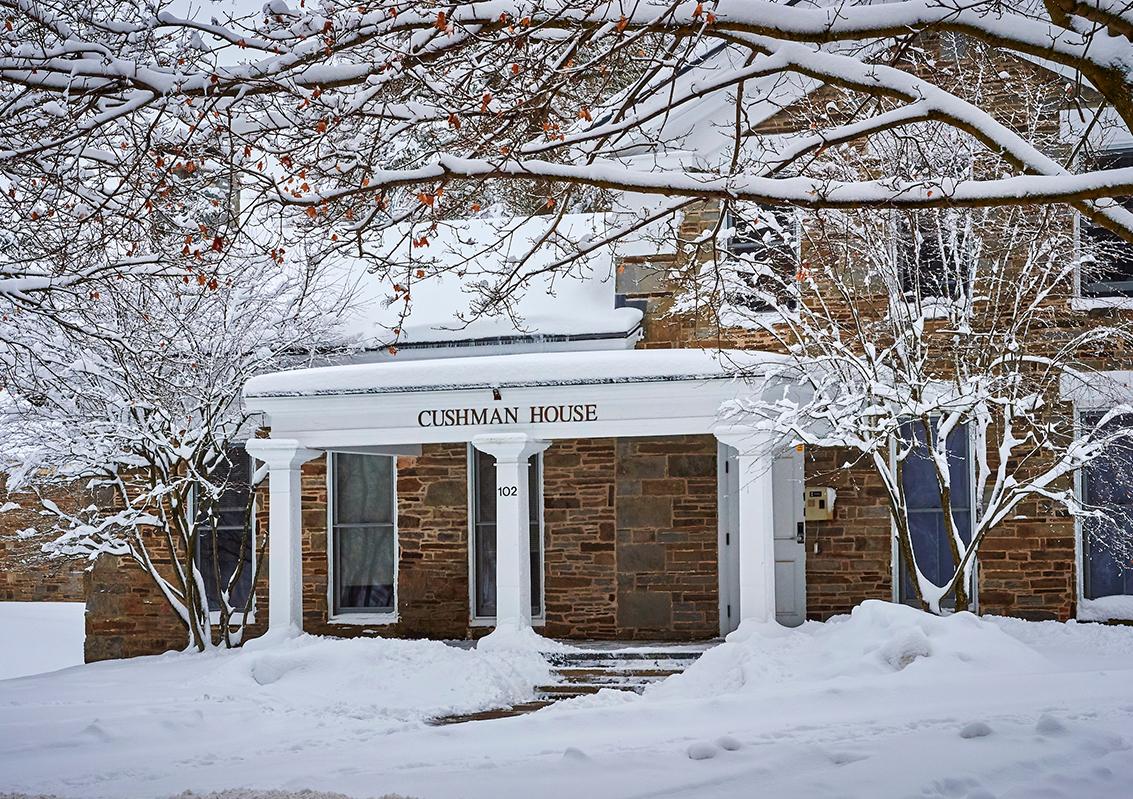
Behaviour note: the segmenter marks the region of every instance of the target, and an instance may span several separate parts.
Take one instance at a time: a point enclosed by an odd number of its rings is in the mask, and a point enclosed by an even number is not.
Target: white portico
[[[689,349],[533,353],[347,365],[269,374],[251,380],[244,391],[248,410],[263,412],[271,429],[271,438],[248,441],[248,450],[270,469],[269,558],[270,628],[277,633],[302,627],[300,465],[324,452],[398,454],[420,445],[465,442],[495,460],[496,629],[526,631],[531,625],[528,459],[558,439],[615,438],[711,434],[734,449],[739,478],[734,487],[733,519],[738,548],[735,558],[739,621],[767,622],[775,619],[774,456],[787,444],[770,433],[722,420],[719,409],[727,401],[754,394],[784,396],[794,390],[766,376],[779,363],[776,356],[759,353],[702,351]]]

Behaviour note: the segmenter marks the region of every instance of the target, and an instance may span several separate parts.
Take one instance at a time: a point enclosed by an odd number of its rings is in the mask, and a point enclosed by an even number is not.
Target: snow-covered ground
[[[85,604],[80,602],[0,602],[0,680],[15,677],[52,671],[83,663],[84,619]]]
[[[424,726],[427,716],[522,698],[544,667],[529,655],[467,651],[432,642],[302,639],[230,653],[178,654],[72,668],[55,673],[0,682],[0,790],[82,797],[156,797],[239,788],[335,791],[360,798],[396,793],[423,799],[663,797],[703,799],[718,797],[915,797],[1119,799],[1133,795],[1133,628],[976,618],[965,614],[941,620],[904,607],[871,601],[850,616],[793,630],[763,628],[711,650],[687,672],[638,697],[605,692],[519,718],[442,727]]]

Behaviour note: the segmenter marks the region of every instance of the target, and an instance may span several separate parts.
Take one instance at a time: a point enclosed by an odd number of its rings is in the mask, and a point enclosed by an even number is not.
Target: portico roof
[[[785,356],[770,353],[732,350],[672,349],[514,354],[421,361],[367,363],[287,371],[256,377],[245,386],[247,409],[267,414],[273,438],[291,439],[310,449],[337,449],[467,441],[486,434],[519,433],[544,439],[700,434],[710,433],[720,421],[720,406],[739,397],[773,394],[782,398],[792,389],[771,377],[785,363]]]
[[[255,377],[248,382],[244,392],[246,398],[398,393],[653,382],[715,380],[760,372],[759,367],[782,363],[783,356],[762,352],[732,350],[676,349],[592,351],[511,354],[422,361],[415,360],[354,364],[285,371]]]

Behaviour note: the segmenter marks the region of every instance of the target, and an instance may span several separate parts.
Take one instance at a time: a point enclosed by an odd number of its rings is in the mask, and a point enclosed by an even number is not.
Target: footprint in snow
[[[688,757],[693,760],[704,760],[713,758],[719,753],[719,749],[714,743],[706,742],[697,742],[690,745],[687,750]]]
[[[1067,732],[1067,728],[1062,721],[1050,714],[1044,712],[1038,719],[1035,726],[1035,731],[1041,735],[1054,736],[1061,735]]]
[[[563,751],[562,758],[563,760],[568,761],[583,762],[591,760],[590,756],[580,749],[573,747],[569,747]]]
[[[992,730],[989,725],[981,721],[973,721],[963,726],[959,733],[960,737],[966,739],[972,739],[986,737],[992,734]]]
[[[724,735],[715,740],[715,744],[721,749],[728,751],[736,751],[742,748],[743,744],[736,738],[728,735]]]

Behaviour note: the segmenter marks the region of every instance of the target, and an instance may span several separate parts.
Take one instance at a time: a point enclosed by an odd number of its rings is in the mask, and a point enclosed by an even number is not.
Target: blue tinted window
[[[903,425],[904,440],[913,443],[914,449],[904,463],[902,479],[909,510],[910,539],[921,573],[939,587],[945,585],[954,574],[954,564],[946,529],[935,465],[928,455],[924,426],[919,422]],[[959,428],[949,434],[947,445],[953,519],[963,541],[971,542],[971,462],[967,428]],[[905,563],[900,563],[901,601],[907,601],[916,595],[910,583]]]

